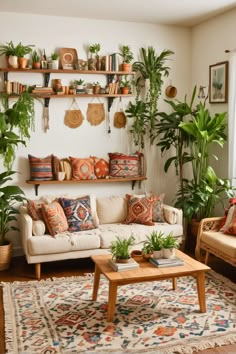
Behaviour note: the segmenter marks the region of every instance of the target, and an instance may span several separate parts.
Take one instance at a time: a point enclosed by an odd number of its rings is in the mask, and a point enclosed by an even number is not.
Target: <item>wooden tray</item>
[[[78,59],[77,53],[76,49],[72,48],[61,48],[59,52],[60,53],[60,57],[61,63],[63,69],[75,69],[75,64],[77,63]]]

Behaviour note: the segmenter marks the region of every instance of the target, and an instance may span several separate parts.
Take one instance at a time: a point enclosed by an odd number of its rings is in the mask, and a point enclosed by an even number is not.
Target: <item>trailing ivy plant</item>
[[[134,136],[140,135],[140,138],[134,140],[135,145],[138,145],[138,142],[142,142],[140,148],[144,148],[144,140],[143,138],[147,130],[151,133],[156,119],[158,110],[157,105],[163,83],[163,76],[168,76],[170,68],[164,64],[170,55],[175,54],[170,50],[165,50],[158,56],[153,47],[149,47],[146,49],[141,47],[141,60],[134,63],[132,67],[137,74],[136,87],[136,99],[135,104],[131,105],[126,112],[129,118],[134,118],[134,122],[131,129],[131,133],[136,133],[132,135]],[[148,78],[149,84],[146,96],[143,100],[140,97],[144,87],[145,87],[144,83]],[[143,102],[142,110],[145,112],[145,117],[142,116],[142,112],[140,110],[140,114],[132,115],[132,112],[137,113],[140,109],[140,101],[144,101]],[[138,105],[135,109],[134,105]],[[132,107],[132,110],[129,108]]]
[[[12,107],[9,107],[9,102],[7,93],[2,95],[2,102],[3,110],[0,114],[0,155],[2,158],[4,167],[8,170],[10,170],[14,161],[15,157],[15,151],[19,144],[27,145],[25,140],[30,139],[30,131],[34,129],[34,98],[27,91],[22,93]]]

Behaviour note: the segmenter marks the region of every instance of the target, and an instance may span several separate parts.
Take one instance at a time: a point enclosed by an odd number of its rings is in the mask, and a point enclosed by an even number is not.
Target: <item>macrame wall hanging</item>
[[[82,123],[84,119],[83,115],[75,99],[74,97],[71,105],[69,109],[67,110],[66,111],[64,119],[65,126],[66,125],[71,128],[75,128],[79,127]]]

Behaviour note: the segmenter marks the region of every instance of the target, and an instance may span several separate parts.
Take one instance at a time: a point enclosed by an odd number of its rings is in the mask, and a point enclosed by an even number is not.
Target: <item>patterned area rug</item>
[[[58,278],[53,280],[7,283],[3,283],[6,344],[7,352],[11,354],[31,354],[35,353],[46,354],[58,353],[62,354],[75,353],[153,353],[191,353],[195,350],[201,350],[219,345],[236,343],[236,285],[210,270],[206,277],[206,291],[207,313],[199,313],[199,306],[197,297],[196,282],[192,277],[179,278],[177,283],[178,287],[174,292],[170,279],[165,281],[126,285],[119,288],[114,322],[106,322],[107,308],[108,288],[106,279],[102,277],[96,303],[91,300],[93,284],[93,275],[74,278]]]

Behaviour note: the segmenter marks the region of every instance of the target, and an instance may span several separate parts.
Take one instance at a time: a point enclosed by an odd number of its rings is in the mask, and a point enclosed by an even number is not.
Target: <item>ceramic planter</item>
[[[174,258],[175,256],[175,248],[163,248],[163,257],[166,258]]]
[[[18,68],[19,67],[18,58],[17,56],[9,56],[8,59],[8,63],[9,67],[16,68]]]
[[[51,63],[51,69],[56,70],[60,69],[59,68],[59,60],[52,60]]]
[[[163,257],[163,253],[162,250],[154,250],[153,253],[153,258],[158,259],[162,258]]]

